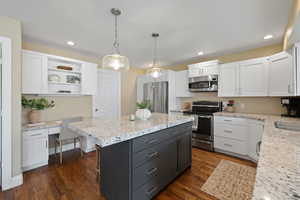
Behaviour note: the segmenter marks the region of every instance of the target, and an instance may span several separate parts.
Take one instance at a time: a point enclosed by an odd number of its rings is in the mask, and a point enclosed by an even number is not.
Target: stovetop
[[[196,115],[213,115],[213,113],[222,111],[222,104],[221,102],[205,101],[195,101],[197,102],[193,102],[192,106],[192,110],[188,111],[184,111],[183,113],[185,114]]]

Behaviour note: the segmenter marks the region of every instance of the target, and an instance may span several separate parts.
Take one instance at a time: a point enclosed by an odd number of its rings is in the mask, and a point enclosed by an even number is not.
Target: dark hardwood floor
[[[95,169],[96,155],[94,152],[86,154],[84,157],[80,157],[79,151],[64,152],[64,161],[63,165],[58,164],[58,161],[53,157],[50,158],[49,166],[47,166],[24,173],[24,184],[16,188],[4,192],[0,192],[0,199],[7,200],[97,200],[104,200],[105,198],[101,196],[95,179],[96,173]],[[207,152],[199,149],[193,149],[193,154],[192,167],[186,171],[172,183],[155,198],[157,200],[214,200],[216,199],[203,192],[200,189],[210,175],[221,159],[230,160],[242,164],[255,167],[256,165],[253,163],[224,155],[223,154]]]

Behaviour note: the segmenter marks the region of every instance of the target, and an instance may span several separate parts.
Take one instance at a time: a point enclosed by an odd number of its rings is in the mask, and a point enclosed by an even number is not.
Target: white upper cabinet
[[[46,89],[47,83],[47,57],[42,54],[34,53],[36,52],[27,51],[23,51],[22,54],[22,93],[25,94],[41,94],[46,93],[47,87]]]
[[[40,53],[31,51],[23,50],[22,69],[22,94],[35,94],[58,95],[95,95],[97,88],[97,64],[89,63],[73,59],[57,56]]]
[[[268,69],[269,63],[267,58],[260,58],[256,59],[253,59],[241,62],[240,61],[239,74],[239,88],[238,88],[240,96],[268,96]]]
[[[270,62],[269,71],[269,96],[294,96],[295,94],[294,73],[293,56],[289,54],[286,52],[282,52],[272,56],[269,58]]]
[[[218,92],[218,96],[223,97],[229,97],[238,96],[238,79],[239,79],[238,75],[239,67],[239,63],[237,62],[235,63],[231,63],[223,64],[219,66],[219,83],[218,88],[219,88]]]
[[[199,63],[188,65],[188,77],[192,78],[195,77],[211,75],[215,75],[219,73],[218,70],[219,61],[217,60],[213,60],[211,61],[210,61]]]
[[[175,72],[175,81],[176,87],[175,93],[176,91],[176,97],[190,97],[193,95],[189,92],[188,83],[188,71],[186,70],[183,71]]]
[[[81,93],[84,95],[96,95],[97,93],[97,66],[99,65],[92,63],[84,63],[82,67],[82,75],[81,73],[82,79]]]

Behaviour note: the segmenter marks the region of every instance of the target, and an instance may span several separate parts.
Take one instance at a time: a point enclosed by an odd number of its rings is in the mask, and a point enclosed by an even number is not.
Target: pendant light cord
[[[153,57],[153,66],[151,67],[155,67],[156,66],[157,58],[157,37],[154,37],[154,42]]]
[[[116,53],[120,54],[119,49],[118,33],[118,28],[117,24],[118,26],[117,15],[115,15],[115,39],[113,45],[115,49]]]

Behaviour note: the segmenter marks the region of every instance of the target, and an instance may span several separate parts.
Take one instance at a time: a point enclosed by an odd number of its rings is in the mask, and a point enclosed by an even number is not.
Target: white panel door
[[[238,95],[238,87],[239,82],[238,81],[238,77],[239,63],[229,63],[221,65],[220,66],[219,71],[218,96],[223,97],[239,96]]]
[[[46,93],[45,88],[47,84],[47,80],[45,80],[45,77],[47,77],[47,57],[40,54],[32,53],[34,52],[23,51],[22,62],[22,93],[25,94],[39,94]]]
[[[268,96],[268,67],[269,63],[267,58],[257,58],[259,59],[254,59],[241,62],[240,61],[239,74],[239,90],[240,96]]]
[[[98,65],[93,63],[84,63],[82,66],[82,86],[81,93],[84,95],[96,95],[97,93],[97,69]]]
[[[94,96],[93,101],[93,116],[96,117],[107,119],[116,119],[120,117],[121,115],[121,92],[120,85],[121,81],[120,72],[109,70],[100,69],[99,71],[98,69],[98,75],[97,94]]]
[[[176,87],[175,85],[176,91],[175,89],[176,95],[176,97],[190,97],[193,95],[189,92],[188,81],[188,71],[186,70],[183,71],[175,72],[175,79]]]
[[[293,59],[292,55],[291,55],[286,52],[281,52],[270,57],[269,76],[269,96],[293,96],[295,95],[294,82],[294,70]]]

